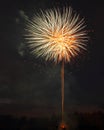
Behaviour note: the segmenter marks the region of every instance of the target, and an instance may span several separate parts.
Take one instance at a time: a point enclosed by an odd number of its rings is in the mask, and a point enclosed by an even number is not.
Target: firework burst
[[[56,63],[62,61],[61,72],[61,84],[62,108],[62,122],[61,124],[65,127],[66,127],[64,119],[64,62],[68,62],[74,57],[78,55],[81,51],[86,49],[87,34],[85,30],[85,26],[84,19],[80,19],[79,15],[77,14],[69,7],[70,8],[63,8],[63,10],[56,9],[50,10],[52,9],[43,12],[42,10],[40,14],[35,15],[31,21],[29,20],[28,19],[26,30],[28,34],[26,36],[27,41],[28,39],[28,44],[31,49],[32,49],[32,53],[36,55],[38,57],[42,57],[46,59],[44,60],[52,60]]]
[[[68,8],[63,8],[63,10],[56,9],[52,10],[51,9],[43,12],[42,10],[39,16],[39,14],[33,17],[32,21],[28,21],[26,29],[28,33],[26,36],[26,39],[28,39],[29,46],[32,50],[32,53],[36,55],[38,57],[44,57],[46,61],[47,60],[52,60],[57,63],[63,60],[66,62],[68,62],[70,61],[72,57],[74,57],[80,53],[81,49],[86,49],[85,45],[86,46],[85,42],[87,39],[86,35],[86,31],[83,29],[85,28],[84,19],[80,19],[79,15],[73,12],[73,11],[70,7]]]

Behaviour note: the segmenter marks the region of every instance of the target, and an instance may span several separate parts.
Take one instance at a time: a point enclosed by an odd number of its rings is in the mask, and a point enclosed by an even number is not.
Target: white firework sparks
[[[46,61],[47,60],[52,60],[57,63],[63,60],[63,61],[68,62],[74,57],[80,53],[81,49],[85,49],[87,38],[87,34],[85,30],[83,29],[85,28],[84,19],[80,19],[78,14],[74,13],[72,9],[70,7],[68,8],[63,8],[63,10],[61,12],[59,9],[47,10],[43,12],[42,10],[39,16],[39,14],[33,17],[32,21],[28,21],[26,29],[28,33],[25,38],[29,40],[28,41],[29,46],[32,50],[33,54],[36,54],[38,58],[39,57],[44,57]]]

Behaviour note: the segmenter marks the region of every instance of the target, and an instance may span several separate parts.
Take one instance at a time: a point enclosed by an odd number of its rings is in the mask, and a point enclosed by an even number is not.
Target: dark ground
[[[54,115],[50,117],[45,117],[39,118],[33,117],[35,118],[22,117],[18,117],[7,115],[0,115],[0,130],[44,130],[42,129],[47,130],[57,130],[60,122],[59,116]],[[69,114],[67,119],[67,123],[69,127],[70,130],[104,130],[104,113],[99,111],[95,113],[78,113],[76,112],[72,114]]]

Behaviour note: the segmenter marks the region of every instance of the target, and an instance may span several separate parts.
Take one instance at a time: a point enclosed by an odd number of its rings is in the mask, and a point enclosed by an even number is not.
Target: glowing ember
[[[59,126],[59,130],[67,130],[68,128],[69,127],[65,124],[67,123],[62,122]]]

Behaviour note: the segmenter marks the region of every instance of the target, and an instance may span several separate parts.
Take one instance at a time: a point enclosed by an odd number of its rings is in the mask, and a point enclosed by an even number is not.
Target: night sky
[[[26,114],[35,115],[37,112],[37,115],[45,113],[50,112],[50,114],[56,113],[60,113],[61,109],[61,97],[60,64],[56,65],[50,62],[45,62],[42,58],[37,59],[31,54],[29,49],[26,45],[26,41],[24,39],[26,19],[31,19],[35,13],[38,13],[39,9],[47,9],[57,7],[61,8],[65,6],[67,7],[70,6],[84,17],[87,25],[86,29],[88,30],[89,39],[88,44],[87,51],[82,54],[71,62],[65,65],[65,108],[68,113],[72,107],[73,110],[81,110],[79,111],[89,110],[104,109],[104,49],[104,7],[103,3],[99,0],[12,0],[1,0],[0,3],[0,114],[5,113]]]

